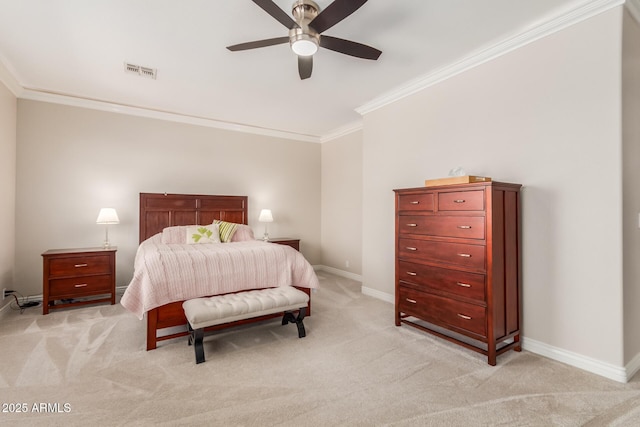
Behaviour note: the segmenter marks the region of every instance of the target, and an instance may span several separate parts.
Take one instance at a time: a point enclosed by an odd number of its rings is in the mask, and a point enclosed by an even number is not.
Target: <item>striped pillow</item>
[[[219,233],[221,242],[226,243],[230,242],[237,228],[238,224],[219,220],[214,220],[213,225],[217,224],[219,228]]]

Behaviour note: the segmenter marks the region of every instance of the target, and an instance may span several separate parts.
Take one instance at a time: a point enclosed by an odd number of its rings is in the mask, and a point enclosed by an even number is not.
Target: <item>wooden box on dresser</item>
[[[42,254],[43,260],[43,315],[48,314],[50,310],[60,308],[105,302],[115,303],[115,262],[116,246],[107,249],[99,248],[59,249],[48,250]]]
[[[396,243],[395,320],[397,327],[404,323],[486,355],[490,365],[496,365],[496,356],[510,349],[520,351],[520,250],[519,246],[520,214],[520,185],[496,182],[448,185],[394,190],[396,202]]]

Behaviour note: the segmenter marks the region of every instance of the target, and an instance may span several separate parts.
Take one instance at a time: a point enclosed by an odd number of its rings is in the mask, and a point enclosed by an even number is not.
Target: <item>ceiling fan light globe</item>
[[[300,56],[311,56],[317,52],[318,46],[315,40],[305,39],[299,39],[292,42],[291,45],[293,52]]]

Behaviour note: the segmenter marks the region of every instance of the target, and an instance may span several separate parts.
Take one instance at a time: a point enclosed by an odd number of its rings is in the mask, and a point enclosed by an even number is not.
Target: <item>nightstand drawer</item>
[[[49,281],[49,297],[52,299],[58,299],[68,297],[73,297],[85,295],[92,295],[111,292],[112,276],[108,274],[106,275],[68,278],[62,279],[54,279]]]
[[[111,269],[109,253],[104,255],[90,256],[84,255],[71,257],[57,258],[51,259],[49,263],[49,277],[73,276],[88,275],[106,273],[110,273]]]
[[[484,239],[485,235],[485,218],[482,216],[461,216],[407,215],[399,215],[399,234],[414,234],[447,237],[467,238],[474,239]]]
[[[289,246],[298,251],[300,250],[300,239],[286,238],[279,238],[275,237],[277,238],[270,238],[268,242],[283,245]]]
[[[399,289],[399,309],[406,314],[416,316],[430,323],[451,328],[459,332],[467,332],[484,337],[486,336],[486,309],[482,306],[467,303],[447,298],[410,289],[400,286]]]

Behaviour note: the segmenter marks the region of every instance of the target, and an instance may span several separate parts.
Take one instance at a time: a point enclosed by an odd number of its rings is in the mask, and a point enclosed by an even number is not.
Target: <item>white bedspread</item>
[[[134,268],[134,276],[121,299],[121,305],[142,319],[145,312],[168,303],[201,297],[259,288],[286,286],[296,286],[310,288],[318,288],[318,279],[312,267],[302,254],[289,246],[258,241],[209,244],[161,244],[161,233],[141,243],[136,254]]]

